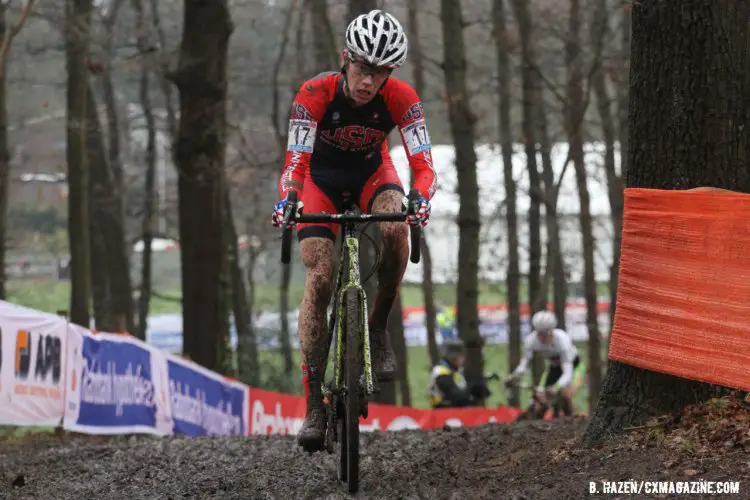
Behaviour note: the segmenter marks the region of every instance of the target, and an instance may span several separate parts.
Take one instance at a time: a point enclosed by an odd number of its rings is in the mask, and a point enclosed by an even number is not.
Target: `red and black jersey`
[[[422,103],[415,90],[403,81],[390,77],[369,103],[359,107],[353,106],[343,92],[344,78],[342,74],[332,72],[322,74],[304,83],[298,92],[292,105],[285,165],[279,183],[279,191],[282,198],[292,189],[302,190],[304,180],[308,175],[316,184],[333,189],[359,189],[384,162],[390,162],[386,136],[398,125],[414,179],[414,187],[428,200],[434,195],[436,188],[436,175],[432,167],[431,146],[425,122]]]

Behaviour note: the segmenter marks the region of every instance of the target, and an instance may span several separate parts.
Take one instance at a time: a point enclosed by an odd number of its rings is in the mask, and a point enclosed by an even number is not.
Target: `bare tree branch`
[[[275,131],[280,150],[282,150],[285,139],[285,135],[279,121],[279,77],[287,46],[290,39],[290,29],[294,12],[297,6],[297,0],[292,0],[285,15],[283,35],[278,56],[274,64],[272,76],[272,119],[273,127]]]
[[[0,46],[0,75],[4,72],[8,53],[13,39],[20,33],[33,9],[35,0],[27,0],[24,6],[19,20],[5,35]],[[5,11],[7,10],[7,5],[3,4],[1,8],[2,10],[2,15],[5,15]]]

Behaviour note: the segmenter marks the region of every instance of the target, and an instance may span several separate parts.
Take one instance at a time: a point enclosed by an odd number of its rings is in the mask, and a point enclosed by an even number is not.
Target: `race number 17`
[[[429,143],[429,140],[427,134],[427,130],[425,125],[420,125],[422,126],[417,127],[412,130],[413,137],[417,142],[419,146]]]
[[[290,120],[287,149],[291,151],[312,153],[313,149],[317,126],[316,122],[309,120]]]
[[[413,155],[430,149],[431,147],[430,140],[426,125],[424,120],[419,120],[409,125],[401,130],[404,141],[410,155]]]

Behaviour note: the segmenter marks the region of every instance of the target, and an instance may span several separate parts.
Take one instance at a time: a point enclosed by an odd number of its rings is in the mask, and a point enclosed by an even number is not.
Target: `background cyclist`
[[[515,381],[525,373],[535,353],[540,353],[547,358],[549,362],[539,384],[535,389],[537,397],[542,401],[548,399],[553,400],[559,393],[563,398],[562,408],[565,415],[571,415],[573,410],[572,400],[575,392],[574,380],[580,380],[585,369],[575,346],[567,333],[563,330],[557,328],[557,320],[555,314],[549,311],[539,311],[532,316],[532,331],[524,340],[524,350],[520,363],[506,379],[510,382]]]

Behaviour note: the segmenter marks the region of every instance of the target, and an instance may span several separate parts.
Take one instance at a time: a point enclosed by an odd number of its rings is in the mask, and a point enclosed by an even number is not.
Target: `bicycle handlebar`
[[[296,217],[298,199],[296,191],[289,191],[284,219],[282,223],[282,239],[281,262],[285,264],[289,263],[291,259],[291,228],[288,224],[292,221],[306,223],[324,223],[347,224],[371,222],[405,222],[407,215],[415,215],[419,208],[421,195],[417,189],[411,189],[408,198],[408,206],[406,212],[392,213],[360,214],[349,214],[345,213],[333,214],[320,213],[308,214],[302,213]],[[420,260],[420,227],[410,226],[410,236],[411,246],[410,261],[417,264]]]

